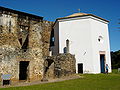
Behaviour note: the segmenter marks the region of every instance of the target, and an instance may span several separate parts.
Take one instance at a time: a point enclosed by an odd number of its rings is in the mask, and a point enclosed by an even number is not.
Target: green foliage
[[[119,51],[113,52],[111,52],[111,58],[112,68],[115,69],[120,68],[120,49]]]
[[[29,86],[17,87],[5,88],[1,88],[0,90],[5,90],[3,89],[8,90],[120,90],[120,74],[117,74],[114,73],[110,74],[87,74],[81,75],[81,78],[80,79],[70,80],[59,82],[52,83],[42,84]],[[116,72],[115,70],[114,72]]]
[[[118,73],[118,69],[114,69],[113,68],[112,73],[116,74],[120,74],[120,70]]]

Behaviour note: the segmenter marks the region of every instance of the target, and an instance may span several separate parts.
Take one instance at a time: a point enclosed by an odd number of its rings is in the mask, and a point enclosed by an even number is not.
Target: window
[[[0,33],[3,33],[2,26],[1,24],[0,27]]]
[[[54,32],[54,28],[51,32],[50,41],[50,46],[54,46],[55,41]]]
[[[11,21],[9,21],[9,34],[11,31]]]
[[[67,53],[69,53],[69,40],[67,38],[66,43]]]
[[[98,42],[103,43],[103,37],[101,36],[98,37]]]

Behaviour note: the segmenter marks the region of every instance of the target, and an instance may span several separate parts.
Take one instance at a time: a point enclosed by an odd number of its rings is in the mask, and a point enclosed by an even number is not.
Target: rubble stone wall
[[[59,54],[55,56],[51,56],[47,57],[46,61],[47,60],[48,61],[48,65],[45,65],[49,67],[46,69],[48,69],[46,73],[46,78],[49,78],[47,79],[52,78],[59,78],[70,75],[75,73],[76,69],[75,68],[75,63],[76,61],[75,56],[68,53],[64,54]],[[50,62],[50,66],[49,64]]]
[[[52,22],[46,21],[44,20],[40,17],[29,14],[24,13],[17,11],[12,10],[3,8],[0,7],[0,77],[3,75],[8,74],[12,75],[10,79],[12,83],[19,82],[20,80],[21,74],[22,76],[21,72],[24,71],[23,73],[25,74],[27,78],[24,80],[31,81],[40,80],[44,78],[45,76],[49,78],[57,78],[69,75],[73,73],[75,73],[75,56],[68,53],[66,54],[61,54],[54,56],[49,56],[50,52],[49,53],[50,45],[50,41],[52,28],[54,23]],[[23,64],[23,61],[28,63],[28,65],[22,66],[21,65],[21,61]],[[24,69],[22,69],[22,67],[27,67]],[[3,78],[0,78],[0,82],[2,79]]]
[[[20,67],[20,61],[29,61],[28,69],[27,74],[28,74],[27,79],[30,81],[36,80],[40,80],[43,78],[44,66],[44,57],[48,55],[49,55],[49,50],[50,36],[52,28],[52,22],[42,20],[42,19],[35,18],[22,14],[18,14],[13,12],[2,10],[0,12],[0,76],[6,74],[10,74],[11,76],[11,81],[19,81]]]

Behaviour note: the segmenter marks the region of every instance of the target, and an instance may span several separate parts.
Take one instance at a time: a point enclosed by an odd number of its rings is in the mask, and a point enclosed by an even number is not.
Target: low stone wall
[[[47,57],[46,61],[47,63],[47,65],[45,65],[46,69],[45,71],[47,72],[45,72],[46,76],[45,74],[46,78],[59,78],[70,75],[75,73],[75,65],[76,59],[75,61],[75,56],[68,53],[66,54],[60,54],[55,56],[51,56]]]

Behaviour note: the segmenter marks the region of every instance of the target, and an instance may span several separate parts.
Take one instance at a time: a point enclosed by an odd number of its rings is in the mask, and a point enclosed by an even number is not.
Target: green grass
[[[3,88],[0,89],[1,90],[5,90],[3,89],[8,90],[120,90],[120,73],[116,73],[118,72],[116,70],[112,71],[115,73],[110,74],[106,75],[108,74],[85,74],[83,76],[82,74],[83,78],[72,80],[65,81],[53,83],[42,84],[29,86],[19,87]]]

